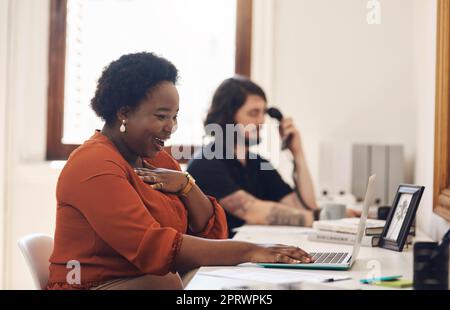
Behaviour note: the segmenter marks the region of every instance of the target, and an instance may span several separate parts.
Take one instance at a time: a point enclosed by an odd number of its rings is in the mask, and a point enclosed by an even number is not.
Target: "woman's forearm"
[[[214,214],[212,202],[207,198],[197,185],[194,184],[192,188],[186,196],[182,196],[181,198],[188,211],[188,219],[190,228],[193,233],[197,233],[203,231],[207,224],[209,220]]]
[[[183,239],[179,250],[174,259],[173,264],[174,269],[180,272],[185,272],[201,266],[230,266],[248,262],[256,263],[260,262],[279,263],[307,263],[311,262],[311,256],[303,250],[296,246],[276,245],[261,245],[245,242],[229,240],[215,240],[205,239],[187,235],[183,235]]]
[[[224,266],[235,265],[250,261],[251,259],[250,255],[256,246],[255,244],[244,242],[228,240],[213,240],[195,237],[188,235],[183,235],[183,240],[178,253],[174,261],[175,269],[182,271],[188,270],[202,266]]]

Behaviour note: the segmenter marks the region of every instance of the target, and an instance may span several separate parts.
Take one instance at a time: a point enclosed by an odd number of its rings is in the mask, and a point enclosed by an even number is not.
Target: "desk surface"
[[[363,285],[358,282],[363,278],[393,275],[403,275],[403,279],[413,280],[413,260],[412,245],[402,251],[404,252],[397,252],[376,247],[361,247],[358,257],[352,268],[347,271],[307,270],[294,269],[289,272],[304,272],[331,275],[329,274],[352,277],[351,279],[326,284],[326,287],[340,289],[385,289],[387,288],[371,285]],[[279,243],[297,246],[309,252],[320,251],[351,251],[353,246],[337,244],[307,241],[307,235],[311,230],[310,228],[279,226],[254,226],[248,225],[241,228],[234,238],[234,240],[245,241],[257,243]],[[186,290],[211,289],[220,289],[246,285],[261,285],[261,282],[255,282],[251,281],[212,276],[203,274],[196,274],[189,283]],[[221,266],[219,267],[201,267],[199,271],[202,272],[212,271],[217,269],[230,268],[236,270],[242,267],[236,266],[227,267]],[[419,231],[414,241],[429,241],[431,240]],[[251,268],[261,268],[253,264]]]

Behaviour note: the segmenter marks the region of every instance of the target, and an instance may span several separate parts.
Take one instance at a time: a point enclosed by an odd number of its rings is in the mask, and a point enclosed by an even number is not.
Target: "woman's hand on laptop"
[[[255,263],[285,263],[289,264],[308,263],[312,263],[312,257],[306,252],[298,247],[289,246],[283,245],[256,245],[250,253],[248,261]]]

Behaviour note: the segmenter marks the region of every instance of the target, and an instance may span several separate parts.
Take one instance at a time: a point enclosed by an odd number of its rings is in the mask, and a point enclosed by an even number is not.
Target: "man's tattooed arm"
[[[307,218],[304,212],[299,212],[300,210],[293,209],[291,208],[281,207],[274,205],[266,218],[267,220],[267,224],[272,225],[300,226],[307,226],[305,225]]]
[[[258,199],[243,190],[239,190],[219,200],[219,203],[230,213],[244,220],[249,224],[272,225],[310,226],[312,225],[313,217],[312,212],[295,208],[290,208],[283,204],[270,201],[266,201]]]

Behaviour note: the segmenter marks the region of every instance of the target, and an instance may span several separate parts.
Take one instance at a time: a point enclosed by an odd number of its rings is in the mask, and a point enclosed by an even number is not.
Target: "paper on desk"
[[[233,229],[234,232],[256,233],[263,232],[270,232],[271,234],[275,233],[282,233],[303,234],[308,234],[313,230],[310,228],[291,226],[271,226],[269,227],[265,225],[245,225]]]
[[[226,268],[209,271],[200,271],[197,273],[203,275],[228,278],[269,283],[278,284],[297,282],[312,282],[317,283],[342,280],[349,278],[344,276],[338,276],[330,274],[320,274],[296,271],[278,270],[256,267],[234,267],[232,268]]]
[[[336,286],[330,283],[319,283],[307,282],[296,282],[277,284],[267,283],[249,284],[230,286],[225,286],[221,288],[224,290],[344,290],[349,288],[344,287]]]

